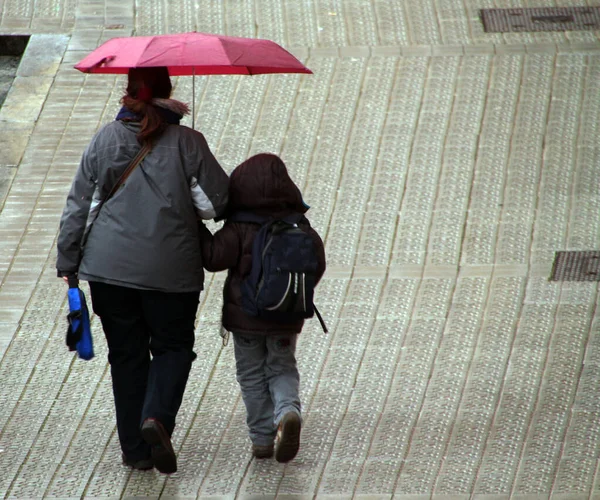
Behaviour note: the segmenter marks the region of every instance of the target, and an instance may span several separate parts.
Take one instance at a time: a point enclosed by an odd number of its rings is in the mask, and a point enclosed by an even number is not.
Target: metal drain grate
[[[558,251],[555,256],[550,281],[600,281],[600,251]]]
[[[548,8],[481,9],[480,12],[485,32],[528,32],[551,31],[567,31],[600,30],[600,7],[552,7]]]

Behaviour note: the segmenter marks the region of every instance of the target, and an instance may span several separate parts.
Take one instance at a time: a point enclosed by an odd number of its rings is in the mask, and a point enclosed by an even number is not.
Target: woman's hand
[[[69,281],[78,280],[77,274],[73,274],[69,275],[66,275],[62,276],[62,280],[63,279],[65,283],[69,284]]]

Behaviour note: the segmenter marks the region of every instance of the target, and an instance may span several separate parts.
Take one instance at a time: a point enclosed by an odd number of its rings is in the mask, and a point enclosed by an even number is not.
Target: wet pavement
[[[484,34],[476,9],[493,6],[488,0],[411,0],[404,2],[353,0],[163,1],[155,0],[0,0],[0,34],[33,34],[0,113],[0,494],[8,498],[363,498],[521,500],[600,498],[600,324],[597,282],[548,282],[556,250],[594,250],[600,246],[600,145],[600,45],[597,32]],[[313,76],[196,77],[194,97],[190,77],[175,78],[175,98],[196,102],[196,124],[227,171],[252,154],[265,151],[281,154],[311,207],[309,218],[326,242],[329,268],[315,299],[332,332],[324,336],[316,319],[309,321],[299,341],[299,360],[305,417],[300,455],[290,464],[252,460],[234,369],[233,348],[220,343],[219,322],[223,274],[209,275],[198,316],[195,363],[173,441],[181,464],[176,475],[129,471],[120,464],[105,346],[97,317],[92,320],[97,356],[91,363],[75,359],[65,348],[66,288],[54,275],[55,237],[64,200],[83,149],[99,126],[114,119],[125,82],[120,76],[79,74],[72,65],[104,40],[114,37],[195,30],[275,39],[314,70]]]

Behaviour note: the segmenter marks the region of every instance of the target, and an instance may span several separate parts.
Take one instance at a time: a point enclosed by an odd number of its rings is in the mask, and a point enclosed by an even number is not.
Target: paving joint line
[[[448,141],[448,133],[451,127],[453,118],[457,108],[458,98],[457,80],[461,77],[462,70],[464,66],[463,60],[456,65],[453,76],[452,95],[448,116],[443,125],[444,129],[440,158],[440,166],[437,174],[435,194],[432,198],[432,212],[427,233],[428,237],[425,246],[426,255],[423,263],[427,263],[427,256],[434,226],[434,215],[437,203],[440,197],[445,152]],[[452,278],[452,287],[449,297],[442,329],[434,349],[435,354],[429,367],[426,385],[420,403],[420,409],[407,442],[405,460],[409,458],[414,447],[415,430],[419,425],[424,409],[431,382],[436,370],[439,355],[451,314],[453,304],[456,299],[456,293],[458,285],[458,275]],[[432,498],[439,474],[442,469],[444,459],[443,454],[437,464],[433,465],[437,469],[431,479],[430,488],[430,498]],[[394,485],[394,495],[396,495],[405,467],[400,467]],[[451,428],[454,422],[455,418],[451,418],[449,424]],[[430,90],[425,87],[424,95]],[[454,410],[454,414],[458,412],[458,407]],[[465,380],[462,387],[464,391]]]
[[[459,266],[458,272],[460,273],[462,267],[461,264],[463,256],[465,252],[465,245],[467,238],[467,233],[469,226],[469,212],[470,214],[473,201],[472,197],[473,193],[474,184],[477,178],[476,172],[482,139],[483,126],[481,126],[480,131],[477,135],[473,148],[474,153],[472,174],[470,180],[470,184],[467,198],[468,202],[466,208],[466,216],[463,224],[458,255],[456,260]],[[486,73],[486,79],[487,87],[484,97],[481,115],[478,120],[481,124],[484,122],[486,109],[488,108],[490,97],[490,93],[492,88],[494,67],[490,65]]]
[[[5,495],[9,496],[25,464],[30,456],[33,449],[50,415],[52,409],[56,403],[56,401],[64,388],[64,382],[68,376],[74,359],[73,358],[59,389],[58,390],[55,399],[50,406],[45,417],[38,427],[33,439],[16,470],[6,490]],[[13,419],[17,410],[22,403],[25,393],[31,386],[30,384],[35,374],[35,366],[31,370],[26,381],[23,385],[18,399],[13,407],[10,415],[6,421],[4,428],[0,430],[0,436],[3,436],[5,430],[8,426],[9,422]],[[58,327],[58,324],[55,324],[39,353],[36,360],[36,365],[42,358],[48,348],[54,334]],[[33,299],[35,293],[35,289],[29,301],[28,306]],[[66,301],[66,296],[63,302],[63,307]],[[15,335],[9,345],[12,345]],[[17,332],[20,332],[20,321],[19,326]],[[36,288],[39,286],[39,280]]]
[[[394,361],[394,371],[391,378],[385,395],[382,400],[382,409],[373,430],[365,461],[358,475],[353,494],[353,498],[357,497],[363,476],[365,475],[367,461],[375,444],[375,439],[380,426],[393,389],[393,384],[402,355],[403,350],[406,345],[407,334],[414,320],[412,315],[403,331],[402,342]],[[405,178],[403,194],[400,199],[397,211],[392,239],[392,247],[388,257],[387,270],[382,290],[385,294],[385,285],[392,279],[398,277],[393,271],[394,267],[391,263],[393,260],[393,250],[398,233],[399,219],[399,215],[400,209],[406,188],[406,179]],[[412,297],[410,309],[412,311],[424,281],[424,265],[421,269],[418,283]],[[418,126],[419,117],[423,106],[423,96],[426,91],[423,90],[412,128],[413,135]],[[407,158],[407,164],[409,166],[414,150],[412,141],[410,152]],[[429,72],[430,65],[429,62],[423,76],[424,82]],[[402,467],[408,452],[408,446],[405,450],[400,467]],[[392,88],[390,95],[392,99],[396,88]],[[393,488],[395,488],[396,481],[395,479]],[[393,495],[394,491],[390,494]]]
[[[564,292],[563,284],[560,285],[557,302],[553,307],[553,323],[552,328],[544,345],[545,356],[540,374],[534,399],[527,417],[528,421],[524,430],[523,439],[514,474],[510,495],[513,496],[518,494],[519,480],[524,472],[522,469],[527,460],[528,443],[535,442],[530,439],[532,433],[535,429],[534,424],[540,411],[540,404],[544,399],[544,382],[548,379],[547,374],[552,365],[550,352],[559,324],[558,320],[559,308]],[[558,70],[557,57],[554,57],[550,79],[549,92],[550,102],[546,104],[545,117],[542,136],[542,151],[546,150],[545,146],[549,121],[553,110],[552,97],[555,91],[557,70]],[[539,209],[540,199],[539,191],[544,173],[543,162],[543,157],[537,178],[538,190],[536,194],[535,212]],[[533,252],[535,236],[535,228],[532,228],[529,239],[529,249],[528,268],[532,267]],[[552,471],[553,480],[550,488],[552,492],[556,479],[556,473],[558,469],[560,453],[552,467],[556,468]],[[564,447],[564,439],[568,428],[564,428],[561,443]],[[580,107],[583,100],[583,92],[580,101]],[[528,296],[526,290],[524,300]],[[581,368],[578,375],[581,376]]]
[[[539,413],[540,403],[543,399],[544,383],[548,370],[551,365],[550,356],[550,349],[556,334],[558,325],[557,318],[559,310],[559,306],[563,293],[561,285],[557,304],[553,306],[553,323],[552,328],[544,342],[542,351],[545,352],[543,363],[538,380],[534,382],[536,388],[535,395],[532,399],[530,409],[524,422],[523,437],[519,447],[518,459],[515,452],[516,467],[515,465],[510,492],[511,498],[524,493],[517,491],[521,477],[524,473],[523,468],[527,458],[528,444],[533,442],[529,439],[534,428],[534,423]],[[526,290],[524,298],[526,301],[527,292]],[[554,480],[556,475],[553,472]]]
[[[209,477],[211,472],[214,468],[218,468],[218,464],[215,463],[223,444],[224,439],[233,422],[236,417],[236,411],[242,398],[239,392],[235,399],[231,412],[226,425],[223,427],[219,441],[215,449],[211,460],[198,487],[197,494],[197,498],[201,498],[202,496],[201,492]],[[246,472],[245,468],[244,475],[236,488],[236,493],[233,498],[237,498],[237,494],[241,485]],[[252,462],[252,458],[248,458],[248,463]],[[216,371],[216,362],[214,371]],[[221,353],[224,352],[222,348]]]
[[[382,402],[382,411],[374,428],[372,436],[376,436],[381,424],[382,418],[389,401],[392,391],[394,379],[396,378],[397,368],[402,356],[403,349],[406,344],[407,333],[413,323],[413,316],[409,321],[404,330],[401,346],[396,356],[394,365],[396,368],[390,380],[390,383]],[[418,278],[419,282],[415,290],[411,303],[410,309],[412,310],[417,299],[424,281],[425,266],[419,266],[420,269]],[[392,259],[391,252],[388,261],[385,283],[389,282],[390,278],[394,278],[399,277],[395,270],[398,266],[391,265]],[[360,487],[361,481],[365,473],[365,462],[357,480],[353,498],[357,498],[358,492],[355,490]],[[416,114],[416,118],[412,129],[414,133],[418,126],[418,121],[423,103],[423,93],[420,100],[419,109]],[[399,216],[396,214],[396,223],[394,227],[394,233],[392,237],[392,249],[397,237]],[[402,468],[409,449],[407,445],[399,467]],[[370,455],[375,442],[372,438],[370,445],[367,451],[367,460]],[[411,149],[407,161],[409,165],[414,150],[411,144]],[[429,64],[423,77],[426,78],[429,71]],[[392,494],[393,496],[397,479],[394,482]],[[402,196],[400,202],[400,207],[404,196]],[[406,180],[405,185],[404,192],[406,188]]]
[[[105,367],[101,375],[100,375],[83,413],[69,441],[69,443],[65,449],[59,462],[45,488],[43,495],[45,497],[51,488],[59,470],[59,466],[68,455],[72,448],[73,442],[77,435],[81,430],[84,424],[84,422],[90,412],[93,402],[105,377],[106,377],[109,370],[109,364],[106,363]],[[76,356],[73,356],[73,360],[65,377],[65,381],[70,376],[73,363],[77,362]],[[46,424],[47,418],[43,423]],[[61,386],[61,391],[64,389]]]
[[[443,449],[437,470],[434,477],[432,477],[431,494],[434,495],[446,462],[447,453],[452,443],[453,432],[458,426],[459,421],[457,417],[460,413],[461,407],[469,380],[468,376],[472,366],[474,354],[478,345],[484,319],[483,311],[478,322],[477,331],[466,366],[461,386],[461,390],[447,428],[447,439],[443,445]],[[484,97],[481,116],[478,121],[481,123],[489,95],[492,67],[488,65],[486,73],[486,91]],[[468,210],[467,208],[465,220],[462,226],[458,256],[455,261],[460,263],[463,250],[467,224]],[[452,125],[454,112],[459,101],[458,94],[459,90],[455,88],[454,97],[448,122],[448,130]],[[458,272],[454,282],[452,297],[445,324],[448,324],[448,319],[452,313],[452,304],[456,296],[459,278]],[[473,150],[476,156],[482,134],[478,134],[476,142],[473,146]],[[474,173],[474,168],[469,183],[470,187],[468,199],[470,200],[473,187]],[[457,80],[463,76],[464,64],[461,64],[457,71]],[[491,282],[487,282],[486,300],[481,305],[485,306],[489,297]],[[434,203],[437,203],[440,193],[439,182]],[[446,133],[443,151],[447,149],[448,133]],[[442,337],[436,351],[438,355],[443,342]],[[441,165],[444,163],[444,153],[442,153]],[[443,166],[440,175],[442,179]],[[430,229],[427,234],[432,234]],[[437,355],[434,364],[436,365]]]
[[[574,162],[573,175],[571,182],[571,189],[569,193],[570,198],[568,207],[569,213],[577,213],[575,207],[577,199],[576,196],[576,190],[579,183],[581,172],[583,165],[581,151],[584,133],[582,123],[588,112],[584,107],[586,100],[586,89],[592,86],[592,78],[593,74],[589,66],[589,57],[583,69],[584,74],[582,79],[583,83],[583,90],[582,90],[578,108],[580,119],[577,124],[577,129],[575,139],[573,164]],[[566,222],[566,231],[564,244],[566,249],[573,233],[573,216],[568,216]]]
[[[317,498],[322,481],[330,458],[333,452],[334,444],[329,447],[326,464],[316,471],[316,480],[314,483],[314,489],[312,493],[313,498]],[[338,190],[342,179],[345,166],[345,158],[348,149],[347,145],[352,135],[352,131],[356,123],[356,114],[359,106],[355,106],[351,126],[350,124],[342,159],[342,167],[340,170],[338,180]],[[331,215],[327,229],[322,238],[325,245],[327,244],[327,239],[329,235],[330,226],[338,201],[337,194],[334,199],[333,204],[330,211]],[[367,69],[362,67],[360,78],[360,86],[358,90],[358,96],[362,95]],[[329,349],[323,361],[320,372],[321,375],[330,358],[331,350]],[[318,392],[320,384],[319,378],[314,390],[311,400],[311,406]],[[337,327],[334,331],[334,335],[330,336],[329,348],[333,342],[333,338],[337,336]],[[352,280],[353,272],[352,270],[348,281]],[[340,427],[335,431],[335,436],[337,437]],[[345,295],[348,292],[349,282],[345,290]],[[280,494],[279,493],[280,482],[276,495]],[[329,101],[330,91],[326,99]],[[340,310],[341,315],[343,311],[343,306]],[[336,326],[339,324],[339,317]]]
[[[465,375],[465,381],[462,388],[461,395],[458,400],[456,411],[449,430],[447,443],[446,441],[439,470],[432,486],[432,495],[434,495],[440,479],[440,473],[444,470],[444,466],[449,449],[452,443],[452,438],[459,427],[456,416],[460,414],[461,407],[464,400],[474,363],[473,354],[469,358],[468,365]],[[457,260],[459,266],[456,280],[461,279],[461,268],[460,264],[465,247],[465,241],[467,229],[468,216],[463,225],[462,234],[460,239],[461,243]],[[489,92],[493,77],[492,73],[493,68],[489,67],[487,73],[487,91],[484,99],[482,115],[479,122],[483,121],[488,102]],[[492,289],[495,266],[493,266],[489,277],[484,305],[484,310],[487,311],[487,307],[492,293]],[[473,346],[472,352],[476,353],[479,345],[482,341],[482,335],[485,318],[482,317],[479,324],[478,333]],[[473,184],[475,177],[474,172],[471,180],[468,198],[469,202],[466,210],[468,215],[471,204]],[[475,156],[473,163],[475,166],[477,162],[477,156],[481,139],[481,134],[479,134],[474,146]],[[483,456],[483,447],[477,462],[480,463]],[[476,471],[474,472],[472,485],[476,483]]]
[[[493,429],[498,417],[499,409],[502,398],[506,390],[507,383],[506,376],[510,363],[511,354],[513,350],[517,335],[518,323],[513,328],[508,351],[501,380],[494,403],[494,407],[489,422],[489,430]],[[481,455],[474,472],[474,478],[470,496],[470,500],[474,500],[475,496],[480,494],[477,489],[483,468],[485,464],[486,454],[491,447],[490,431],[481,450]],[[515,107],[511,122],[514,125],[518,117],[518,106],[523,94],[523,87],[525,76],[525,64],[521,61],[519,65],[520,70],[518,78],[519,82],[517,93],[515,97]],[[514,147],[514,136],[512,133],[510,137],[509,148],[506,157],[503,175],[502,202],[505,199],[507,190],[508,167],[511,153]],[[526,293],[526,289],[520,294],[520,303],[518,311],[516,311],[519,322],[523,310]],[[494,269],[499,247],[499,240],[496,232],[492,269]],[[492,73],[489,81],[493,83],[494,74]],[[493,287],[493,280],[489,285]],[[488,492],[482,492],[481,494],[490,493]]]
[[[357,368],[354,374],[354,378],[352,386],[352,392],[356,387],[363,363],[364,359],[367,353],[367,348],[374,335],[375,325],[376,325],[379,311],[382,306],[382,297],[385,292],[388,283],[391,277],[388,271],[392,256],[391,251],[388,256],[386,271],[379,289],[379,294],[377,303],[372,312],[370,333],[367,339]],[[367,459],[371,446],[368,446],[366,450],[365,459],[355,479],[352,489],[352,498],[356,497]],[[382,121],[376,148],[377,153],[376,158],[382,150],[383,135],[382,133],[388,122],[389,116],[386,115]],[[394,96],[394,91],[398,82],[398,78],[392,78],[388,92],[388,108]],[[355,277],[360,267],[355,266],[359,256],[358,247],[354,255],[354,263],[350,271],[349,282]],[[374,186],[371,182],[371,187],[366,203],[367,204],[376,194]],[[347,412],[341,420],[336,437],[342,427],[347,416]],[[394,75],[397,75],[400,64],[397,61],[394,65]],[[375,166],[371,175],[371,180],[376,176],[377,170]],[[371,431],[371,441],[377,428],[377,424]],[[364,221],[367,213],[366,209],[361,221]],[[381,420],[383,412],[383,406],[382,411],[377,421]],[[320,481],[325,472],[326,466],[322,471]],[[352,394],[348,402],[347,409],[352,399]],[[333,444],[330,453],[330,458],[333,451],[334,445]],[[318,495],[318,487],[314,492]]]
[[[308,187],[308,183],[310,175],[311,166],[315,160],[317,154],[320,131],[324,113],[330,98],[332,84],[335,76],[336,68],[334,63],[325,87],[327,91],[323,92],[323,96],[322,103],[318,111],[318,120],[316,124],[315,131],[312,137],[312,144],[313,144],[308,162],[304,169],[303,176],[303,180],[301,192],[305,193]],[[300,95],[304,88],[309,87],[306,78],[298,88],[297,96]],[[287,134],[286,134],[282,148],[283,152],[283,146],[287,140]],[[309,62],[308,57],[310,56],[306,55],[307,62]],[[290,121],[292,124],[294,116]]]
[[[594,293],[594,301],[591,307],[590,324],[590,328],[584,332],[582,342],[584,348],[577,372],[577,381],[575,385],[575,389],[569,407],[572,409],[582,382],[582,377],[585,367],[585,358],[591,332],[591,325],[597,314],[598,306],[598,286]],[[562,461],[565,456],[566,443],[573,418],[573,411],[569,411],[566,419],[567,421],[565,426],[563,438],[560,444],[559,452],[556,461],[556,465],[552,475],[552,479],[549,494],[550,499],[555,495],[555,491],[558,481]],[[593,482],[588,493],[589,495],[593,486]],[[555,316],[555,328],[557,322]],[[561,296],[563,290],[561,285]],[[561,494],[558,491],[556,495]],[[557,316],[559,309],[557,308]]]
[[[325,233],[321,238],[326,247],[327,245],[331,226],[339,201],[339,192],[344,172],[346,168],[346,158],[348,154],[348,145],[353,135],[353,131],[357,123],[357,113],[359,112],[360,98],[362,94],[368,68],[365,66],[360,69],[360,85],[357,89],[356,93],[357,97],[354,105],[352,109],[353,110],[351,122],[348,126],[348,133],[345,139],[343,151],[341,155],[341,167],[339,171],[337,182],[337,188],[333,197],[333,201],[330,212],[330,218]],[[328,94],[328,99],[331,94],[331,90]]]
[[[403,458],[397,468],[396,476],[394,479],[392,489],[392,495],[397,496],[400,481],[405,468],[406,461],[410,456],[416,428],[420,419],[432,376],[435,368],[435,363],[443,337],[443,333],[446,327],[454,294],[456,287],[457,279],[455,276],[453,283],[447,311],[445,315],[444,321],[440,336],[435,347],[436,355],[431,361],[427,371],[427,381],[424,388],[421,393],[418,412],[413,417],[411,429],[407,436],[407,438],[403,452]],[[445,123],[444,144],[446,143],[446,135],[456,100],[456,82],[453,86],[454,92],[450,106],[450,113]],[[422,105],[430,90],[425,85],[421,97],[421,107],[419,110],[419,118],[414,129],[415,136],[419,129]],[[415,297],[415,301],[419,300],[419,295],[425,276],[425,261],[422,268],[421,280]],[[425,82],[430,78],[435,69],[430,61],[427,67],[427,71],[425,75]],[[405,335],[409,332],[413,323],[412,317],[408,326]],[[455,78],[459,77],[460,69],[460,63],[456,68],[456,73]],[[439,187],[438,187],[433,203],[438,199]],[[433,220],[429,220],[429,226],[430,228]],[[426,248],[428,247],[429,236],[426,243]],[[406,335],[403,341],[403,347],[406,341]],[[413,154],[414,149],[411,149],[411,159]],[[429,497],[431,498],[433,490],[430,491]],[[390,394],[388,393],[386,404]],[[400,354],[398,361],[402,358]],[[414,141],[412,147],[414,148]]]

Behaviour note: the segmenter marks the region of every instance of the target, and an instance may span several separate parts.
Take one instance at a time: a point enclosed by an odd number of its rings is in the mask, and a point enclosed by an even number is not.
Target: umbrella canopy
[[[77,64],[75,68],[86,73],[126,74],[129,68],[154,67],[160,66],[167,67],[171,76],[192,75],[244,74],[295,73],[313,73],[296,58],[276,43],[269,40],[237,37],[191,32],[193,33],[117,38],[113,38],[99,47]]]

